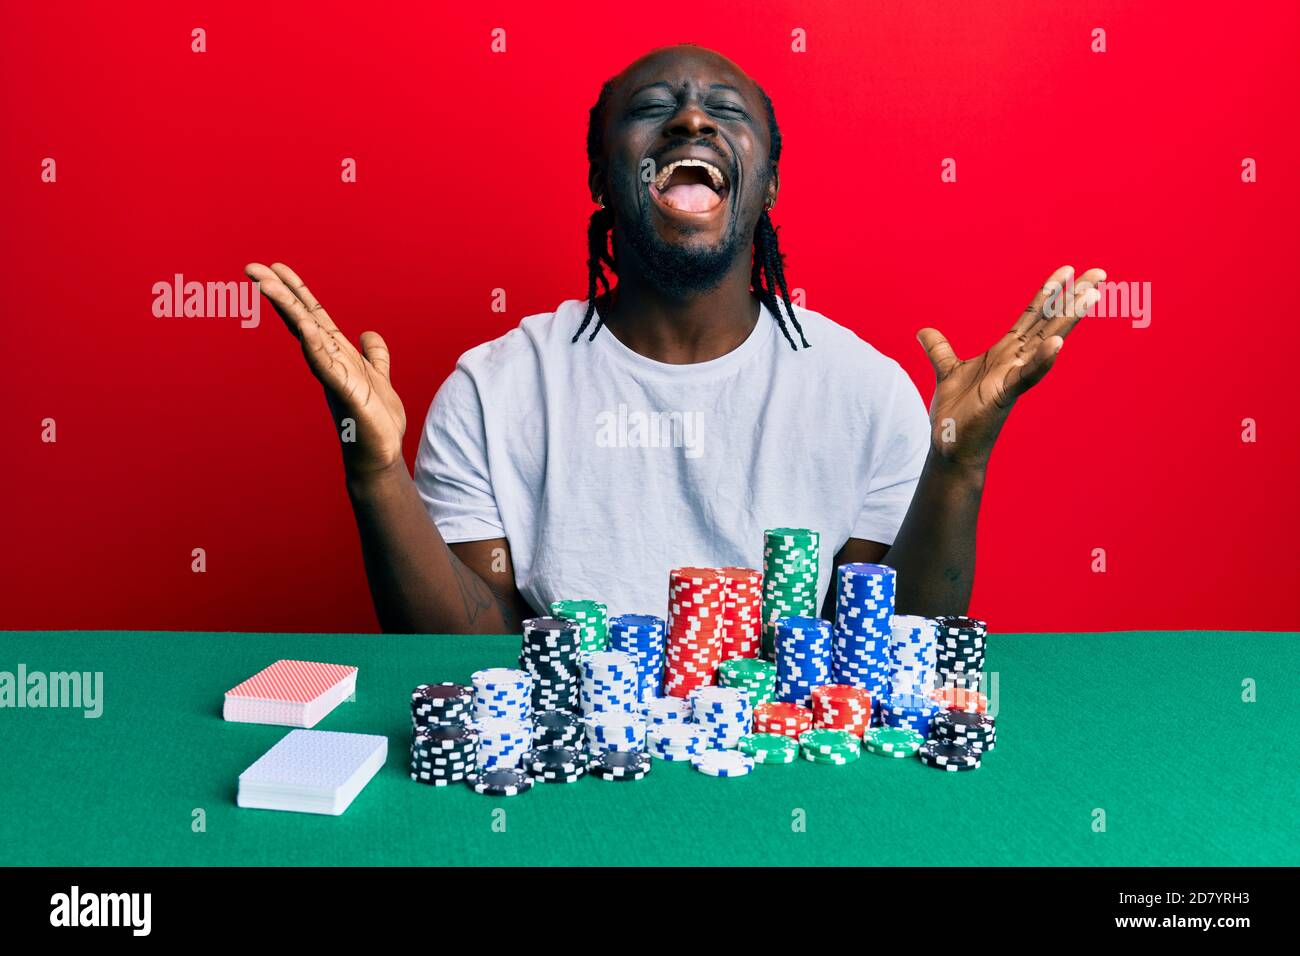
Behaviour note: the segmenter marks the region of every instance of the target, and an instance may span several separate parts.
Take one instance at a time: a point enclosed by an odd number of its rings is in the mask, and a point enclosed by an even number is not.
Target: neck
[[[610,301],[599,303],[607,331],[629,348],[650,359],[668,364],[695,364],[715,359],[739,347],[751,333],[760,315],[760,303],[750,290],[749,262],[738,262],[716,287],[683,298],[669,297],[633,269],[623,270]]]

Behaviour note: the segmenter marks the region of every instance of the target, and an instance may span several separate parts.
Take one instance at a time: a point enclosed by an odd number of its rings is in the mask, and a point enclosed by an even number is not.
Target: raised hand
[[[390,383],[390,352],[381,336],[372,330],[362,333],[358,352],[301,280],[288,266],[276,263],[269,267],[253,262],[244,268],[247,275],[259,283],[261,290],[299,342],[312,374],[322,383],[335,426],[342,433],[345,418],[355,421],[355,440],[342,442],[345,467],[350,478],[359,478],[385,470],[401,462],[406,419],[402,403]]]
[[[1105,280],[1105,271],[1093,268],[1074,279],[1073,267],[1063,266],[1051,276],[1008,333],[983,354],[965,360],[959,359],[946,338],[937,329],[925,328],[917,334],[936,372],[937,384],[931,404],[932,450],[948,463],[984,467],[997,436],[1016,400],[1041,380],[1053,366],[1067,335],[1101,296],[1095,285]]]

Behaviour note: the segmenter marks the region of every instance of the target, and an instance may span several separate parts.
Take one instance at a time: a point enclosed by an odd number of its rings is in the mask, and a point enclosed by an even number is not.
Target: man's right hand
[[[300,344],[310,370],[323,385],[334,424],[341,437],[347,418],[355,421],[355,440],[342,442],[345,468],[349,479],[363,479],[403,464],[402,442],[406,426],[405,410],[390,381],[390,351],[379,333],[369,330],[360,336],[360,351],[348,340],[298,276],[285,264],[249,263],[244,272],[255,281]]]

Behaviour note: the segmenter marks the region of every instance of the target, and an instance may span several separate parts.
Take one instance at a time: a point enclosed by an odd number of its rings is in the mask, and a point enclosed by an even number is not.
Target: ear
[[[766,209],[770,210],[776,203],[779,191],[779,172],[776,166],[772,166],[769,182],[767,186],[765,202]]]
[[[610,197],[605,196],[605,175],[603,167],[599,164],[591,164],[589,171],[589,189],[593,203],[599,204],[603,202],[607,205]]]

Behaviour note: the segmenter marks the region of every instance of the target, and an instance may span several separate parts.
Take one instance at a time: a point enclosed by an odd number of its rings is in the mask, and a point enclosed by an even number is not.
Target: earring
[[[605,209],[606,207],[603,198],[603,192],[598,199],[598,204],[601,209]]]

